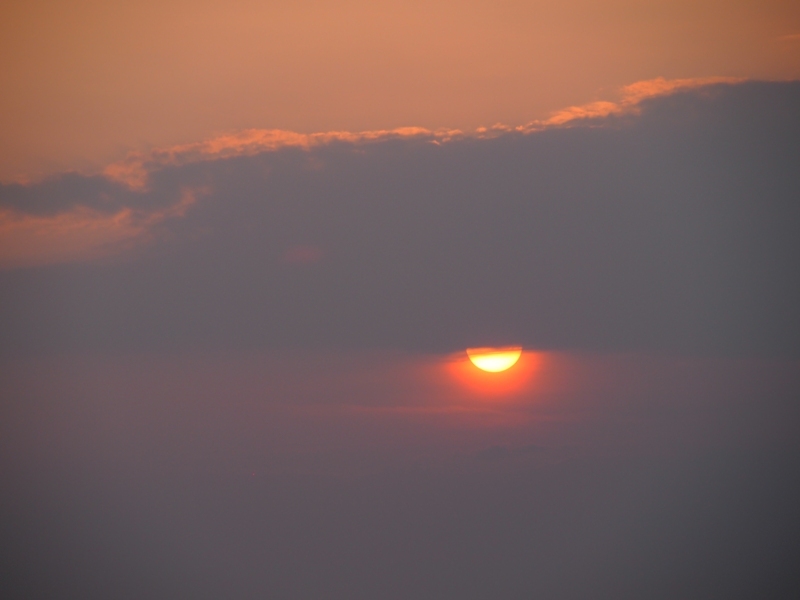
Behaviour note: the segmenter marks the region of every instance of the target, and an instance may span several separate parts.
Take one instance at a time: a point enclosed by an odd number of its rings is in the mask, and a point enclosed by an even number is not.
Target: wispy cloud
[[[294,147],[306,150],[335,142],[360,143],[399,139],[424,138],[434,140],[445,140],[461,135],[461,131],[444,129],[433,131],[419,127],[406,127],[389,130],[378,130],[358,132],[334,131],[306,134],[283,130],[249,129],[216,137],[205,141],[168,147],[154,150],[148,153],[133,153],[124,160],[110,165],[103,172],[110,179],[122,182],[135,189],[146,188],[149,171],[168,166],[175,166],[204,161],[242,156],[250,156],[265,152]]]
[[[691,78],[685,79],[667,79],[659,77],[654,79],[641,81],[625,86],[621,90],[621,98],[618,102],[604,101],[599,101],[577,106],[570,107],[557,111],[547,119],[542,121],[533,121],[520,129],[527,131],[534,131],[553,126],[561,126],[589,119],[594,119],[623,114],[637,113],[643,101],[684,91],[719,84],[733,84],[743,82],[743,78],[725,77]]]
[[[518,126],[498,123],[490,127],[480,127],[472,132],[446,128],[434,130],[418,127],[406,127],[387,130],[377,130],[357,132],[333,131],[307,134],[283,130],[247,129],[198,142],[167,147],[144,153],[133,153],[122,161],[111,164],[104,171],[105,176],[112,180],[124,183],[133,189],[146,189],[149,174],[161,168],[239,156],[250,156],[286,148],[300,148],[306,150],[339,142],[359,144],[397,139],[418,139],[440,144],[468,137],[481,139],[490,138],[512,132],[528,134],[547,128],[561,126],[574,122],[637,111],[638,105],[645,100],[710,85],[739,83],[744,79],[729,77],[670,79],[660,78],[641,81],[622,87],[619,101],[599,101],[560,110],[547,119],[534,121]]]
[[[77,206],[68,211],[52,215],[37,215],[9,209],[0,209],[0,268],[16,268],[51,264],[108,259],[134,247],[152,235],[155,227],[167,220],[184,216],[195,201],[197,191],[185,188],[176,203],[163,208],[147,211],[126,207],[109,214],[84,206]]]

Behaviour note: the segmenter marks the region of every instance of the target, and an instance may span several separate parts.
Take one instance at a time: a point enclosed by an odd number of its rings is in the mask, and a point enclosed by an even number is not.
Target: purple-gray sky
[[[0,297],[0,568],[4,597],[33,598],[688,598],[789,597],[797,591],[800,553],[800,277],[800,83],[711,81],[646,83],[618,104],[594,104],[522,127],[464,133],[422,130],[307,135],[257,131],[132,156],[96,175],[68,173],[0,186]],[[518,368],[495,378],[468,370],[465,347],[520,344],[527,350]]]

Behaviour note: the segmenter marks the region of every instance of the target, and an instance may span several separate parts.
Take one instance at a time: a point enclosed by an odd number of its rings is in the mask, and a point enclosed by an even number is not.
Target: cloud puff
[[[800,151],[799,83],[707,83],[654,80],[629,87],[616,109],[590,107],[546,124],[517,129],[499,127],[469,135],[421,130],[309,136],[254,131],[132,159],[129,179],[121,166],[114,179],[73,175],[25,187],[4,187],[1,196],[7,214],[52,216],[90,209],[97,220],[139,214],[123,240],[150,240],[124,262],[8,272],[0,276],[0,287],[8,300],[0,317],[4,349],[13,353],[24,347],[113,347],[185,345],[387,347],[444,351],[463,346],[514,344],[554,348],[672,349],[689,352],[799,352],[800,328],[795,308],[800,299],[797,277],[800,179],[795,171]],[[186,190],[203,190],[186,203]]]

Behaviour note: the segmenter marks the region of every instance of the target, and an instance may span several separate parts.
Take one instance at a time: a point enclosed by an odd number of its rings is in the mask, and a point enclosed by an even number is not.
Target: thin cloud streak
[[[556,111],[552,116],[543,121],[534,121],[522,128],[523,131],[535,131],[551,126],[575,125],[585,119],[596,119],[611,116],[619,116],[627,114],[638,114],[640,110],[640,102],[680,92],[713,85],[742,83],[745,79],[732,77],[713,77],[680,79],[668,80],[660,77],[654,79],[637,82],[623,87],[621,91],[621,99],[617,102],[600,101]]]
[[[668,80],[660,77],[624,86],[620,91],[621,98],[618,102],[605,101],[570,107],[557,111],[546,120],[536,120],[517,126],[498,123],[490,127],[480,127],[471,132],[454,129],[431,130],[421,127],[406,127],[393,129],[357,132],[336,131],[307,134],[281,130],[251,129],[221,136],[200,142],[153,150],[148,153],[133,153],[122,162],[114,163],[105,168],[104,173],[109,179],[124,183],[134,189],[146,189],[149,172],[168,166],[184,165],[203,161],[255,155],[260,153],[295,147],[305,150],[338,142],[357,144],[372,142],[383,142],[394,139],[421,139],[435,143],[442,143],[467,137],[485,139],[511,132],[534,133],[550,127],[561,126],[585,119],[607,117],[613,115],[636,114],[641,102],[679,92],[712,85],[742,83],[744,78],[724,77],[691,78]]]
[[[124,183],[133,189],[147,189],[149,172],[169,166],[176,166],[211,160],[224,159],[240,156],[250,156],[286,148],[300,148],[304,150],[341,141],[354,144],[395,139],[421,138],[440,140],[447,140],[462,133],[456,130],[442,130],[432,131],[419,127],[405,127],[396,129],[358,132],[335,131],[306,134],[289,131],[252,129],[221,136],[197,143],[179,145],[152,151],[148,153],[134,153],[125,160],[108,166],[104,170],[104,175],[112,180]]]

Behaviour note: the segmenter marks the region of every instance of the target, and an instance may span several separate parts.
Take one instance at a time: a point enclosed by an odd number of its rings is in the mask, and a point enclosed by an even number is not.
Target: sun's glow
[[[475,366],[484,371],[491,372],[499,372],[507,370],[516,364],[522,353],[522,347],[504,347],[502,348],[470,348],[466,350],[468,356],[470,360]]]

